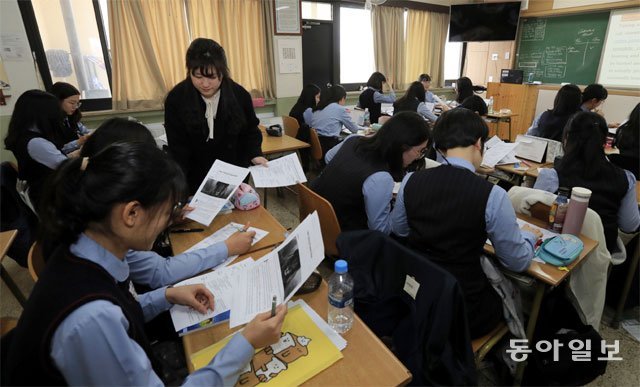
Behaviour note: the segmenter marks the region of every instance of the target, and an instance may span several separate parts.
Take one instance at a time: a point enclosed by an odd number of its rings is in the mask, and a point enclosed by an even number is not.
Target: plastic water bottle
[[[550,210],[549,221],[550,229],[555,232],[560,233],[562,232],[563,227],[568,206],[568,202],[569,194],[571,191],[570,189],[565,187],[561,187],[557,196]]]
[[[351,329],[353,322],[353,293],[354,283],[352,278],[348,272],[348,263],[344,260],[336,260],[334,267],[335,273],[329,278],[328,289],[329,294],[328,323],[337,333],[344,333]]]
[[[370,122],[370,114],[367,107],[366,109],[365,107],[365,111],[363,117],[363,126],[368,127],[369,127],[371,123]]]
[[[494,100],[492,95],[489,99],[488,108],[488,113],[493,113],[494,111],[494,107],[493,109],[494,104]]]

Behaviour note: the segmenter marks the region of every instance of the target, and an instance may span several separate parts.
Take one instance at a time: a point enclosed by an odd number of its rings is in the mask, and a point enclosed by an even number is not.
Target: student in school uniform
[[[636,197],[636,180],[633,174],[614,165],[607,160],[604,151],[604,147],[608,130],[605,120],[600,115],[590,112],[578,112],[569,122],[565,128],[562,140],[565,155],[560,159],[556,160],[553,168],[541,169],[533,188],[554,192],[560,187],[583,187],[591,190],[592,194],[588,206],[599,214],[603,224],[607,249],[612,253],[619,251],[616,242],[618,234],[618,228],[623,231],[631,233],[637,231],[640,224],[640,217]]]
[[[312,113],[306,109],[304,116],[305,122],[317,131],[322,149],[323,153],[323,159],[327,151],[339,143],[339,137],[343,124],[351,133],[356,133],[359,128],[352,120],[350,114],[344,106],[346,99],[346,92],[341,85],[334,85],[325,89],[321,92],[320,101]]]
[[[51,93],[59,99],[61,108],[64,116],[62,123],[62,128],[70,140],[63,146],[61,150],[64,154],[68,154],[79,149],[89,137],[89,130],[81,123],[82,114],[80,110],[80,91],[74,86],[65,82],[55,82],[51,88]]]
[[[125,260],[129,264],[130,278],[134,283],[154,289],[172,284],[217,266],[230,256],[243,254],[248,251],[255,235],[253,231],[235,233],[226,240],[214,244],[208,247],[165,258],[152,251],[137,251],[131,250],[126,253]],[[143,143],[152,146],[156,146],[156,142],[151,133],[144,125],[124,118],[113,118],[104,122],[87,141],[83,147],[80,156],[92,158],[104,149],[115,143]]]
[[[362,92],[359,97],[359,101],[358,106],[363,109],[368,109],[370,116],[370,123],[378,123],[378,119],[382,115],[381,108],[381,103],[391,103],[395,102],[396,98],[395,92],[391,89],[389,94],[383,94],[382,90],[384,85],[387,81],[385,76],[379,72],[373,72],[367,82],[366,88]]]
[[[474,85],[469,77],[460,77],[456,82],[455,91],[456,89],[456,96],[455,101],[458,105],[463,103],[466,98],[473,96],[475,91],[486,91],[486,87]],[[449,105],[444,104],[442,107],[445,111],[450,109]]]
[[[319,102],[321,90],[317,85],[311,83],[306,85],[303,89],[298,99],[290,111],[289,116],[294,118],[298,121],[299,127],[296,138],[306,143],[310,143],[310,128],[309,123],[305,121],[304,114],[307,110],[310,115]],[[305,173],[308,169],[308,165],[310,160],[310,150],[305,148],[299,150],[302,166]]]
[[[182,168],[186,176],[190,193],[194,194],[216,159],[243,167],[251,165],[266,165],[267,161],[261,154],[262,135],[258,127],[259,121],[255,114],[250,94],[240,85],[231,79],[224,49],[216,42],[210,39],[196,38],[189,47],[186,56],[187,78],[174,87],[168,94],[165,101],[165,126],[170,153]]]
[[[9,124],[7,136],[4,141],[6,149],[12,151],[18,163],[18,178],[26,182],[28,187],[26,190],[33,209],[37,212],[41,193],[47,176],[63,162],[68,157],[60,150],[68,138],[64,136],[61,127],[62,115],[58,99],[51,94],[40,90],[30,90],[23,93],[16,102]]]
[[[627,121],[617,128],[614,144],[619,150],[621,155],[628,155],[632,157],[638,158],[640,154],[640,102],[634,108],[630,114]]]
[[[475,171],[481,162],[484,144],[488,136],[488,127],[479,115],[467,109],[453,109],[442,114],[438,120],[433,131],[433,140],[438,151],[443,155],[444,163],[440,166],[408,174],[402,181],[391,216],[392,233],[406,238],[409,245],[422,253],[454,275],[462,287],[472,338],[478,338],[490,332],[502,318],[502,301],[488,281],[480,265],[480,259],[487,236],[491,241],[500,261],[507,269],[519,272],[527,270],[534,253],[534,245],[542,233],[526,226],[519,230],[515,213],[505,190],[476,175]]]
[[[92,158],[70,159],[56,171],[45,198],[41,220],[45,231],[58,238],[63,244],[48,263],[33,290],[16,328],[2,339],[3,382],[9,385],[161,385],[161,363],[156,360],[144,331],[144,321],[176,304],[189,306],[202,313],[214,307],[213,294],[202,285],[163,287],[148,293],[135,295],[130,291],[129,270],[124,258],[128,250],[148,250],[160,231],[166,228],[170,222],[175,204],[180,200],[185,184],[180,167],[156,147],[138,143],[134,144],[114,144]],[[255,349],[278,341],[286,307],[282,304],[272,319],[270,312],[260,314],[249,323],[241,334],[235,336],[207,366],[191,374],[185,381],[184,385],[233,385],[254,354]]]
[[[604,103],[608,96],[608,92],[606,88],[599,84],[591,84],[586,86],[582,93],[582,103],[579,110],[588,112],[591,111],[597,112],[602,115],[597,109]],[[608,123],[608,128],[617,128],[620,124],[617,122]]]
[[[423,86],[425,94],[425,102],[442,105],[446,104],[443,101],[430,91],[431,82],[431,78],[429,74],[424,73],[419,75],[418,80]]]
[[[414,112],[400,112],[385,122],[375,135],[368,137],[352,135],[328,152],[326,156],[327,165],[319,177],[312,182],[311,188],[331,203],[336,213],[342,231],[368,229],[377,230],[387,234],[391,231],[390,222],[391,200],[393,195],[394,181],[400,181],[408,166],[416,160],[423,158],[431,137],[428,124],[421,116]]]
[[[426,119],[433,123],[437,120],[437,116],[432,111],[428,109],[425,103],[425,94],[423,85],[419,82],[416,81],[411,84],[404,95],[393,103],[394,115],[400,112],[409,111],[416,112]]]
[[[531,127],[528,129],[527,134],[529,135],[551,139],[557,141],[561,140],[564,127],[571,117],[576,113],[580,111],[582,96],[580,89],[574,84],[569,84],[561,87],[556,95],[554,101],[553,108],[542,113],[539,117],[535,119]]]

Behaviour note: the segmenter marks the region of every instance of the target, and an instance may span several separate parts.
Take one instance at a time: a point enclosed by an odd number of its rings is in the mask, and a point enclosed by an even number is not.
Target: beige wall
[[[508,69],[512,68],[514,48],[516,43],[512,41],[506,41],[504,42],[472,42],[467,44],[467,49],[465,65],[463,74],[471,79],[474,84],[485,85],[489,82],[499,82],[500,78],[500,73],[502,69]]]

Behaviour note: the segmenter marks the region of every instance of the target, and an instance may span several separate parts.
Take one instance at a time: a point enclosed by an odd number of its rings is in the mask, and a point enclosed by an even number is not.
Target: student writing
[[[389,94],[386,95],[382,93],[383,86],[387,81],[385,76],[379,72],[373,72],[367,82],[366,87],[359,96],[358,106],[363,109],[368,109],[371,123],[378,123],[378,119],[382,115],[381,108],[381,103],[393,103],[396,99],[395,92],[391,89]]]

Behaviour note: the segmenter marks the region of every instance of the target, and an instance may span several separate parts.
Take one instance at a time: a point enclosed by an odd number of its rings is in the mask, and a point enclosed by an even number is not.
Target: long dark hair
[[[469,109],[457,108],[442,113],[435,125],[433,131],[433,138],[436,148],[440,150],[446,150],[459,147],[466,147],[475,144],[480,139],[483,146],[488,137],[488,128],[486,123],[482,117]]]
[[[456,102],[461,103],[467,98],[471,96],[476,92],[486,91],[485,87],[477,85],[473,85],[471,79],[467,77],[460,77],[456,82],[457,95],[456,96]]]
[[[479,95],[473,95],[466,98],[459,106],[461,108],[465,108],[475,112],[481,116],[485,116],[488,112],[488,108],[484,100]]]
[[[320,93],[320,88],[316,85],[312,83],[305,85],[300,95],[297,100],[296,105],[300,104],[304,109],[311,108],[313,109],[316,105],[316,98],[315,100],[316,95]]]
[[[596,113],[588,112],[579,112],[570,119],[564,129],[563,136],[563,141],[564,155],[559,163],[559,167],[566,173],[570,173],[587,178],[595,177],[602,173],[605,173],[610,164],[607,160],[604,151],[604,146],[606,139],[608,129],[605,119]]]
[[[64,145],[61,136],[62,111],[58,99],[52,94],[39,90],[33,89],[25,92],[17,99],[9,124],[7,136],[4,141],[6,149],[15,151],[20,138],[25,135],[28,130],[32,129],[37,129],[44,138],[52,142],[57,147]]]
[[[324,89],[321,93],[320,100],[315,109],[313,110],[323,110],[327,106],[332,103],[338,103],[341,99],[346,97],[346,92],[344,88],[340,85],[334,85]]]
[[[425,102],[425,91],[423,86],[421,82],[416,81],[411,83],[409,87],[403,96],[397,100],[397,105],[402,105],[408,100],[416,99],[420,102]]]
[[[427,140],[427,149],[431,141],[431,133],[428,124],[420,115],[415,112],[409,112],[408,111],[398,113],[385,122],[375,135],[370,137],[361,137],[356,147],[356,151],[374,160],[383,161],[388,165],[391,174],[397,182],[400,180],[404,172],[403,161],[403,153],[410,148],[421,144]]]
[[[156,145],[155,139],[149,130],[143,125],[137,122],[124,118],[115,117],[108,120],[101,124],[92,134],[82,147],[80,157],[93,157],[102,150],[115,143],[133,143],[137,142],[144,143],[154,146]]]
[[[373,72],[367,82],[367,86],[378,90],[381,91],[384,83],[387,81],[385,76],[380,72]]]
[[[561,87],[556,95],[553,108],[551,111],[554,116],[564,116],[576,112],[579,108],[582,102],[582,94],[577,85],[569,84]]]
[[[221,96],[218,111],[220,115],[227,116],[227,121],[230,126],[228,129],[230,133],[237,133],[247,122],[241,106],[235,95],[233,88],[234,82],[231,76],[227,61],[226,54],[223,47],[214,40],[205,38],[195,38],[188,48],[186,54],[187,81],[197,95],[197,97],[194,102],[196,106],[200,106],[201,102],[199,94],[191,82],[189,75],[194,75],[198,70],[202,76],[211,78],[215,75],[222,78],[220,89]],[[195,119],[199,121],[204,114],[202,111]]]
[[[80,91],[74,86],[68,83],[64,82],[57,82],[52,85],[50,92],[54,95],[59,99],[61,105],[66,98],[77,95],[81,95]],[[82,118],[82,114],[79,108],[77,108],[72,115],[68,115],[67,117],[73,129],[77,129],[78,124]],[[63,110],[63,115],[67,115],[66,114]]]
[[[619,127],[616,133],[616,145],[622,154],[630,153],[637,154],[640,150],[639,138],[640,136],[640,102],[634,108],[630,114],[628,121]]]
[[[105,222],[115,204],[137,201],[145,208],[153,208],[169,201],[178,202],[183,200],[186,186],[184,176],[180,167],[157,147],[142,143],[121,143],[108,146],[86,162],[84,158],[74,158],[64,161],[49,178],[43,197],[40,214],[42,234],[66,246],[75,242],[80,234],[93,222]],[[83,163],[87,164],[83,171]]]

